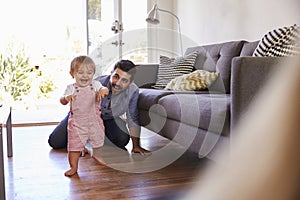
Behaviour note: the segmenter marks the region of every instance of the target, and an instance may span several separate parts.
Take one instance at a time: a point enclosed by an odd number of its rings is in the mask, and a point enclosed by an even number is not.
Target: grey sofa
[[[236,125],[260,87],[269,75],[274,65],[279,62],[279,58],[261,57],[251,57],[259,41],[250,42],[241,40],[188,48],[184,54],[187,54],[195,50],[199,52],[194,69],[203,69],[209,71],[218,71],[220,74],[219,78],[210,86],[208,90],[200,91],[176,91],[151,89],[151,85],[155,84],[158,70],[158,64],[146,65],[139,65],[135,81],[140,88],[139,104],[140,118],[142,126],[180,144],[188,150],[199,154],[200,157],[207,157],[213,159],[220,149],[219,147],[226,145],[229,151],[230,143],[233,138],[231,131]]]

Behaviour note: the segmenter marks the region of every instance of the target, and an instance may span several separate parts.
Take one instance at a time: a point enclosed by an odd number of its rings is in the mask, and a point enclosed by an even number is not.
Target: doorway
[[[97,69],[96,75],[109,74],[115,62],[120,59],[131,59],[135,64],[148,63],[146,51],[147,41],[147,25],[145,19],[147,11],[147,0],[88,0],[88,18],[87,16],[88,24],[88,53],[96,63]]]

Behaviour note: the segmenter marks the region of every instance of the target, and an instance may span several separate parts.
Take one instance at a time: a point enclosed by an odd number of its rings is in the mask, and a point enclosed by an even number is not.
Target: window
[[[21,97],[22,101],[9,102],[13,108],[13,122],[18,123],[46,121],[60,121],[66,114],[69,108],[65,106],[60,105],[58,100],[67,84],[73,81],[69,73],[70,60],[75,56],[79,54],[86,54],[86,17],[85,0],[45,0],[41,1],[31,0],[15,0],[11,1],[1,1],[0,10],[0,15],[2,28],[0,34],[0,53],[5,56],[7,47],[11,47],[13,55],[24,47],[24,54],[21,59],[29,58],[29,67],[33,68],[27,75],[33,77],[25,83],[30,86],[30,90],[28,94]],[[40,95],[41,88],[37,85],[45,79],[49,80],[46,90],[51,86],[55,86],[53,91],[45,96]],[[3,101],[9,101],[11,97],[4,95]]]

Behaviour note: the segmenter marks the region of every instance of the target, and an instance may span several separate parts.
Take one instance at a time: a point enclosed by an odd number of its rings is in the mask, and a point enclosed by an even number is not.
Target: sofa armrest
[[[156,82],[158,70],[158,64],[140,64],[142,65],[137,65],[137,71],[135,76],[134,81],[138,86],[142,88],[146,88],[152,85]]]
[[[257,94],[259,93],[259,91],[276,70],[274,69],[282,62],[284,58],[280,57],[252,57],[237,57],[232,60],[231,77],[231,130],[235,128],[243,114],[246,112],[249,105]]]

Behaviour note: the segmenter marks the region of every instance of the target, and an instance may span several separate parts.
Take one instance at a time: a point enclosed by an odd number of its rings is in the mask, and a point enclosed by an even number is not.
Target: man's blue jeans
[[[107,120],[103,120],[104,125],[105,129],[105,144],[113,144],[120,148],[125,149],[125,147],[128,143],[130,139],[130,137],[126,124],[122,119],[118,118],[114,118],[114,119]],[[54,149],[59,149],[68,147],[67,146],[67,129],[69,114],[57,125],[57,126],[50,135],[48,141],[49,145]]]

